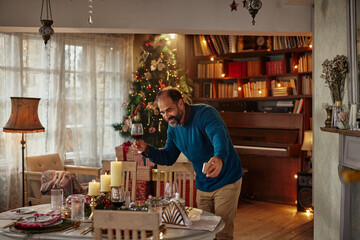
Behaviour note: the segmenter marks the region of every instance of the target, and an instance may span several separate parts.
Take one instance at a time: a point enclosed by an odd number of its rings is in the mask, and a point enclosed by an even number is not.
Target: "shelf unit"
[[[242,192],[246,195],[254,197],[259,200],[295,204],[296,198],[296,181],[293,176],[298,172],[305,170],[305,154],[300,149],[303,139],[304,130],[309,130],[312,113],[312,103],[311,84],[312,72],[311,59],[312,49],[307,47],[272,51],[266,50],[249,50],[241,52],[221,55],[201,56],[195,56],[193,36],[186,36],[186,64],[188,71],[188,76],[194,80],[194,88],[193,103],[206,103],[213,106],[219,111],[227,126],[231,138],[238,151],[242,163],[249,171],[245,176]],[[303,103],[302,109],[297,114],[292,107],[285,108],[275,106],[280,102],[292,102],[294,106],[300,99]],[[275,89],[278,83],[290,94],[283,96],[274,96],[276,91],[282,89]],[[245,86],[250,86],[252,92],[245,92]],[[302,72],[298,72],[302,63]],[[304,60],[307,64],[304,68]],[[213,64],[218,62],[222,64]],[[221,78],[220,74],[224,74]]]

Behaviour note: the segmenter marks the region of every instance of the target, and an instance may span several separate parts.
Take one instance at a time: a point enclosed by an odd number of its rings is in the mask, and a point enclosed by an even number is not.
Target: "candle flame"
[[[116,161],[118,161],[118,158],[116,156]]]
[[[94,178],[92,181],[94,184],[96,182]]]
[[[107,172],[105,172],[105,177],[107,174]]]

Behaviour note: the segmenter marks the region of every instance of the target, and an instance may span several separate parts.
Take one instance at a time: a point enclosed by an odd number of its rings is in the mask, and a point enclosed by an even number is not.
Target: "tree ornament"
[[[129,128],[130,128],[129,125],[123,125],[122,130],[124,132],[128,132]]]
[[[160,88],[162,89],[166,87],[164,83],[163,85],[163,80],[162,79],[158,81]]]
[[[145,88],[150,89],[151,89],[151,85],[150,84]]]
[[[157,66],[157,68],[160,72],[161,71],[167,66],[165,64],[160,62]]]
[[[229,5],[231,8],[231,13],[233,10],[237,11],[237,8],[239,4],[235,2],[235,0],[233,0],[233,2]]]
[[[141,118],[140,114],[138,114],[133,117],[134,122],[140,122],[141,120]]]
[[[160,64],[161,59],[160,58],[156,61],[157,60],[151,60],[151,64],[150,69],[151,71],[155,71],[157,69],[159,62]]]
[[[140,74],[138,73],[136,73],[135,76],[136,79],[139,79],[140,78]]]
[[[135,90],[133,88],[129,90],[129,94],[133,95],[135,92]]]
[[[148,41],[144,44],[148,47],[151,46],[152,42],[150,41]]]
[[[176,68],[175,64],[174,66],[173,64],[171,67],[172,70],[175,70]]]
[[[147,80],[151,78],[151,73],[147,71],[147,72],[144,73],[144,75]]]
[[[149,128],[149,133],[153,134],[154,133],[156,132],[156,128],[154,128],[153,126]]]

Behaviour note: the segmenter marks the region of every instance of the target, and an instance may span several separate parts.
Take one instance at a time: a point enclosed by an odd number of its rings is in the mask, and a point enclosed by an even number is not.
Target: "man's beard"
[[[178,109],[178,112],[176,116],[172,116],[167,119],[166,122],[172,127],[177,127],[175,126],[179,125],[180,122],[183,115],[183,112]],[[172,120],[176,120],[172,122],[169,121]]]

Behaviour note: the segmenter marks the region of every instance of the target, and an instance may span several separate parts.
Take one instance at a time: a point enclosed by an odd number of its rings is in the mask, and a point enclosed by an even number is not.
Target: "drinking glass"
[[[55,212],[61,212],[62,203],[63,199],[63,189],[52,189],[51,192],[51,209]]]
[[[167,181],[165,188],[165,194],[164,194],[166,199],[169,200],[174,197],[175,197],[175,193],[178,192],[178,187],[176,182],[175,181],[172,185],[168,182]]]
[[[131,200],[131,195],[130,191],[125,191],[124,193],[125,207],[128,208],[129,208]]]
[[[143,125],[140,123],[133,123],[131,127],[131,134],[134,139],[137,140],[141,139],[143,136]]]
[[[85,202],[86,200],[84,195],[79,194],[75,194],[71,199],[71,219],[74,221],[83,221],[85,218]]]

